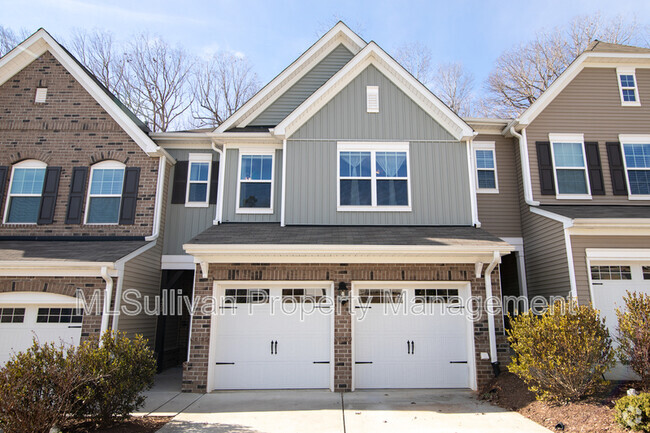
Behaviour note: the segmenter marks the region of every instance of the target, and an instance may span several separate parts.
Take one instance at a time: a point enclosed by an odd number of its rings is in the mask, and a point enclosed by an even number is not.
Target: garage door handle
[[[327,361],[314,361],[313,364],[328,364],[331,362]]]
[[[68,328],[78,328],[76,329],[81,328],[82,328],[82,326],[68,326]]]
[[[467,361],[451,361],[448,363],[453,364],[467,364]]]
[[[276,340],[275,342],[275,352],[276,356],[278,352],[277,350],[278,346],[278,342]]]
[[[371,364],[374,362],[368,361],[359,361],[355,362],[355,364]]]
[[[233,362],[217,362],[214,364],[219,365],[235,365],[235,363]]]
[[[411,354],[410,343],[411,342],[407,340],[407,354]]]

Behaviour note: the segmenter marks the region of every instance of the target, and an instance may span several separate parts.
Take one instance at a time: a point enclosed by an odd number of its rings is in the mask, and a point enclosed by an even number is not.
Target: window
[[[629,195],[631,199],[646,199],[650,198],[650,136],[632,135],[625,135],[623,134],[619,136],[622,145],[624,165],[627,173],[627,178]]]
[[[457,301],[459,296],[458,289],[415,289],[415,303],[449,303],[455,300]]]
[[[378,86],[366,86],[367,94],[367,113],[379,113],[379,93],[378,95],[379,90]]]
[[[326,289],[316,288],[310,289],[292,288],[287,289],[282,289],[282,294],[283,302],[286,300],[291,300],[291,302],[302,303],[316,302],[320,302],[326,295]]]
[[[476,187],[478,193],[498,193],[498,186],[495,151],[495,142],[473,142],[474,149],[476,176]]]
[[[551,150],[553,158],[555,182],[557,186],[556,198],[585,199],[590,199],[591,195],[587,175],[584,147],[584,140],[582,134],[567,135],[554,135],[549,135],[551,143]]]
[[[225,299],[224,303],[249,304],[265,304],[269,303],[269,289],[225,289]]]
[[[209,198],[209,186],[211,171],[212,155],[209,153],[190,153],[189,158],[188,177],[186,195],[186,207],[207,207]]]
[[[273,167],[274,153],[242,153],[240,157],[239,166],[239,179],[237,195],[237,213],[273,213],[273,180],[274,172]]]
[[[37,223],[46,170],[46,164],[40,161],[34,160],[27,160],[22,162],[15,164],[12,169],[11,179],[8,198],[5,211],[5,222],[10,223],[24,223],[33,224]]]
[[[25,308],[0,308],[0,323],[23,323],[25,314]]]
[[[617,70],[618,82],[622,106],[639,106],[640,104],[635,74],[635,69],[631,68],[618,68]]]
[[[37,323],[82,323],[82,319],[83,313],[81,309],[67,308],[38,308]]]
[[[642,266],[643,278],[645,280],[650,280],[650,266]]]
[[[346,143],[338,143],[338,211],[347,211],[383,210],[388,211],[410,211],[410,195],[408,162],[409,158],[408,143],[376,143],[372,144]]]
[[[403,294],[403,290],[399,289],[361,289],[359,292],[359,299],[361,304],[389,304],[402,303],[404,298]]]
[[[591,274],[592,280],[630,280],[632,279],[630,266],[591,266]]]
[[[92,167],[91,172],[90,186],[88,196],[86,214],[86,224],[118,224],[123,186],[125,166],[121,163],[116,161],[105,161],[96,164]]]

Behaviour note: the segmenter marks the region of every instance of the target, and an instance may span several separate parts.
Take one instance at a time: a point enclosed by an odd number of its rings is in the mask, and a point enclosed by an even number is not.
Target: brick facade
[[[485,283],[483,279],[476,279],[474,264],[280,264],[210,264],[208,278],[203,278],[197,267],[194,296],[202,298],[213,295],[213,280],[250,281],[333,281],[336,288],[340,282],[344,282],[350,286],[351,281],[465,281],[471,283],[471,295],[485,297]],[[184,364],[182,389],[186,392],[206,392],[210,335],[211,316],[193,316],[190,345],[190,360]],[[334,386],[337,391],[350,391],[352,386],[352,363],[351,352],[352,344],[351,319],[349,303],[335,319],[335,371]],[[480,352],[489,352],[488,319],[483,314],[481,319],[474,322],[474,334],[476,353],[477,380],[479,387],[494,377],[490,360],[480,360]],[[503,334],[503,317],[499,315],[495,319],[499,358],[502,364],[507,363],[508,347]],[[493,296],[501,297],[498,267],[492,273]]]
[[[75,297],[77,289],[81,289],[84,293],[87,302],[89,302],[95,290],[100,290],[102,301],[106,283],[101,277],[41,277],[37,278],[19,277],[0,277],[0,293],[13,292],[27,292],[50,293]],[[101,315],[90,314],[83,316],[81,340],[82,342],[90,337],[99,336],[101,323]],[[118,282],[114,278],[114,288]],[[37,301],[39,297],[35,296],[33,300]],[[101,310],[102,306],[100,303],[99,307]]]
[[[0,225],[0,235],[45,235],[146,236],[152,233],[158,165],[158,159],[150,157],[132,140],[100,105],[50,53],[46,52],[0,87],[0,165],[9,166],[24,159],[37,159],[50,165],[62,167],[53,225]],[[135,223],[131,225],[65,225],[65,219],[72,169],[76,166],[90,166],[98,161],[115,159],[131,167],[141,167]],[[46,104],[34,104],[36,87],[46,87],[48,91]],[[9,183],[7,178],[0,210],[0,218],[4,218],[5,204]]]

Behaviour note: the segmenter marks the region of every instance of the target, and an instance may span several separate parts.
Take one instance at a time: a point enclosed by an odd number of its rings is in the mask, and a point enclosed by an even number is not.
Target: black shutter
[[[538,141],[536,144],[538,161],[541,193],[543,195],[555,195],[555,189],[551,151],[550,142],[542,142]]]
[[[136,208],[139,182],[140,168],[138,167],[125,168],[124,180],[120,213],[119,224],[124,225],[134,224],[135,220]]]
[[[47,167],[45,174],[43,189],[37,222],[37,224],[52,224],[54,216],[56,202],[57,200],[59,180],[61,171],[61,167]]]
[[[0,204],[2,204],[3,198],[4,197],[5,185],[9,168],[8,166],[0,166]]]
[[[620,143],[616,142],[607,142],[606,145],[609,163],[612,184],[613,194],[616,195],[628,195],[627,189],[625,168],[621,151]]]
[[[188,161],[177,161],[175,165],[173,184],[171,203],[174,204],[185,204],[188,170]]]
[[[588,172],[591,192],[592,195],[605,195],[605,189],[603,179],[601,162],[599,150],[599,146],[597,142],[585,142],[585,148]]]
[[[210,190],[210,194],[209,201],[210,204],[216,204],[217,200],[218,183],[219,165],[219,161],[213,161],[211,169]]]
[[[81,224],[82,220],[82,212],[86,188],[86,183],[88,171],[88,167],[73,167],[72,174],[66,215],[65,224]]]

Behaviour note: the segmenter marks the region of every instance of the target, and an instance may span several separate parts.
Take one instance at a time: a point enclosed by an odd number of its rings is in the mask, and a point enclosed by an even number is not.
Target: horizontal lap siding
[[[630,204],[627,196],[612,196],[612,187],[605,142],[618,142],[618,134],[650,134],[650,69],[635,69],[641,103],[641,107],[621,107],[616,70],[612,68],[585,68],[526,129],[528,141],[533,195],[543,204]],[[548,133],[584,133],[585,142],[598,142],[602,166],[606,195],[593,197],[591,201],[580,200],[574,201],[562,199],[560,203],[552,196],[540,196],[539,172],[535,145],[536,141],[549,141]],[[648,202],[633,202],[639,204]]]

